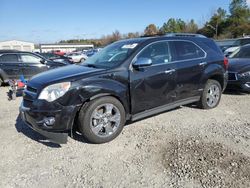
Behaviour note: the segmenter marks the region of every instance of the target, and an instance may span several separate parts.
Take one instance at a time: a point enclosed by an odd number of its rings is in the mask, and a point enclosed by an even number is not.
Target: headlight
[[[69,82],[64,82],[62,83],[54,84],[46,87],[46,88],[43,89],[38,98],[39,99],[43,99],[49,102],[51,102],[63,96],[69,89],[71,85],[71,83]]]
[[[238,73],[239,77],[250,77],[250,70],[249,72],[246,72],[239,74]]]

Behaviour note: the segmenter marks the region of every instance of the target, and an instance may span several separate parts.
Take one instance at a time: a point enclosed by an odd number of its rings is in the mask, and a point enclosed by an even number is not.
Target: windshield
[[[228,57],[231,58],[250,58],[250,46],[246,46],[248,47],[243,47],[238,49]]]
[[[122,41],[114,43],[106,47],[91,57],[86,60],[82,65],[87,66],[105,68],[111,68],[116,66],[123,62],[133,51],[138,44],[138,43],[134,41],[129,40],[127,41]]]

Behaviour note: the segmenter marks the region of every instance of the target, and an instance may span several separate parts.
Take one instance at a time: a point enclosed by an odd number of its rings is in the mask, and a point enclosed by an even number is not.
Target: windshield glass
[[[250,46],[246,47],[243,47],[238,49],[228,57],[231,58],[250,58]]]
[[[138,42],[127,40],[129,41],[122,41],[114,43],[106,47],[91,57],[86,60],[82,65],[87,66],[105,68],[111,68],[123,62],[133,51],[138,44]]]

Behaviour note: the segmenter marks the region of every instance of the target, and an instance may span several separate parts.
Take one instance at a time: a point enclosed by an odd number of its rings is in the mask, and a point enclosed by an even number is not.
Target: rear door
[[[13,54],[9,53],[11,54],[1,54],[0,57],[0,67],[3,71],[5,75],[4,76],[8,77],[3,79],[19,79],[22,74],[22,62],[20,60],[18,55],[17,54]]]
[[[21,60],[23,64],[23,73],[25,78],[28,79],[37,74],[45,71],[49,69],[48,68],[46,65],[44,60],[40,57],[33,54],[27,53],[22,53],[24,54],[20,54]]]
[[[200,93],[199,89],[203,73],[205,69],[206,63],[207,65],[206,58],[206,53],[196,44],[190,41],[173,41],[172,40],[171,45],[174,50],[174,54],[173,58],[176,62],[177,70],[177,90],[178,100],[186,99],[192,97],[200,95]]]

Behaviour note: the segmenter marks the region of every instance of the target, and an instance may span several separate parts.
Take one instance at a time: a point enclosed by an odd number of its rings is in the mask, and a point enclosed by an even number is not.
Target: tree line
[[[142,36],[163,35],[167,33],[195,33],[204,35],[210,38],[220,39],[233,38],[241,37],[245,35],[250,35],[250,9],[248,5],[246,0],[232,0],[229,6],[229,13],[225,9],[219,8],[215,11],[209,20],[200,28],[193,18],[189,21],[185,21],[179,18],[171,18],[166,21],[163,25],[159,27],[152,23],[148,25],[142,33],[136,32],[131,32],[126,34],[122,34],[117,30],[112,33],[112,34],[104,36],[99,39],[87,39],[60,41],[60,43],[90,43],[96,46],[104,46],[113,42],[123,39],[134,38]]]

